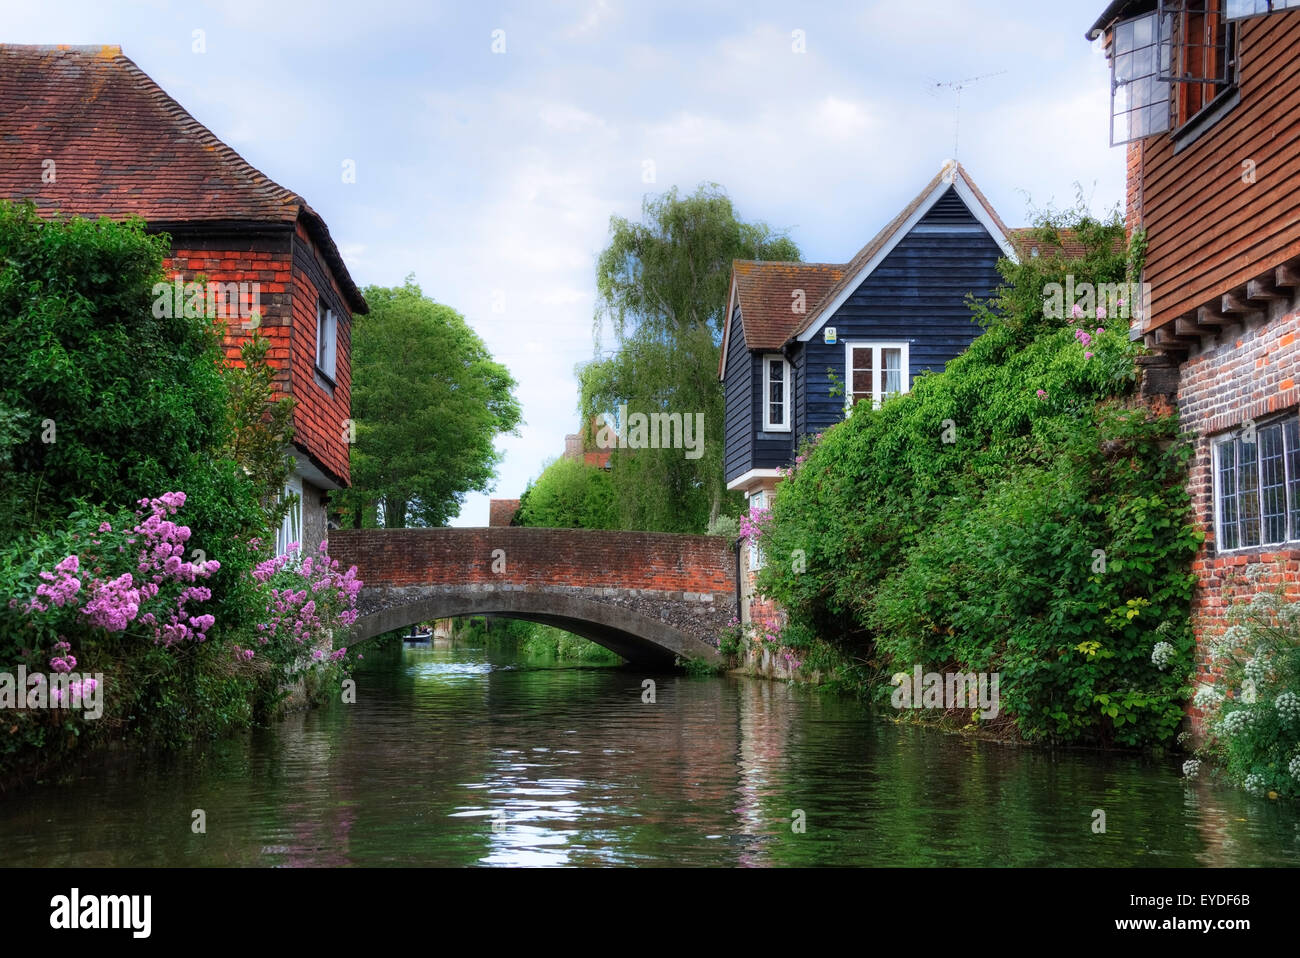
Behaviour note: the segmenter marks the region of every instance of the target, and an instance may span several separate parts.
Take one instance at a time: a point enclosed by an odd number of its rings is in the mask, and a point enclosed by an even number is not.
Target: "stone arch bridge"
[[[354,644],[395,629],[438,618],[487,614],[548,624],[587,638],[638,664],[670,665],[676,657],[720,661],[717,636],[736,615],[736,558],[731,541],[723,537],[593,530],[492,527],[377,530],[332,530],[328,550],[344,569],[354,564],[363,583],[358,599],[359,617],[345,641]]]

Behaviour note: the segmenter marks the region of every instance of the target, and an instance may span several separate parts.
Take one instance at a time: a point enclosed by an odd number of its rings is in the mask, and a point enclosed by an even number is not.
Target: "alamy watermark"
[[[1000,710],[999,699],[1000,673],[952,673],[922,672],[922,666],[918,663],[911,674],[904,672],[896,673],[892,678],[892,684],[896,687],[891,696],[891,703],[896,709],[965,708],[978,710],[980,718],[986,720],[996,718]]]
[[[597,446],[602,449],[622,448],[635,449],[685,449],[685,459],[695,460],[703,457],[704,427],[704,413],[628,413],[626,404],[618,407],[617,427],[605,422],[595,436]]]
[[[257,326],[261,316],[260,282],[213,282],[184,281],[182,274],[177,274],[171,283],[161,282],[154,284],[151,291],[153,296],[152,313],[155,318],[177,318],[244,319],[251,326]]]
[[[28,673],[24,666],[19,666],[16,673],[0,672],[0,709],[19,709],[40,710],[52,708],[82,710],[87,720],[99,719],[103,713],[103,698],[104,682],[102,673],[82,674],[75,672]]]
[[[1085,318],[1140,320],[1148,316],[1151,299],[1151,283],[1076,283],[1073,274],[1068,274],[1064,284],[1054,282],[1045,284],[1043,288],[1044,317],[1048,319]]]

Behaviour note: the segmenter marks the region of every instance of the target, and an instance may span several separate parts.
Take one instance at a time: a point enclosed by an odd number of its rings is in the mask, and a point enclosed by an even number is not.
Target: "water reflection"
[[[493,653],[434,647],[369,657],[358,676],[358,702],[300,715],[254,734],[160,759],[105,762],[0,802],[0,832],[13,863],[48,865],[725,865],[1204,865],[1300,863],[1300,817],[1294,808],[1178,777],[1178,761],[1085,752],[1054,752],[977,742],[874,720],[856,703],[773,682],[658,675],[656,703],[643,703],[640,672],[603,668],[542,668]],[[1106,834],[1091,832],[1094,809],[1106,811]],[[207,834],[191,832],[193,810],[206,813]],[[807,826],[802,834],[791,827],[800,811]]]

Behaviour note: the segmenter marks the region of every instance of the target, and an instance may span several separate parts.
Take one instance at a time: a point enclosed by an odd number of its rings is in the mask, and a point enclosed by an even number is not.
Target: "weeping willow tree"
[[[763,223],[741,222],[724,190],[716,184],[704,184],[688,196],[679,196],[676,188],[644,200],[641,222],[611,216],[610,239],[597,262],[596,351],[601,357],[579,367],[583,421],[660,413],[703,416],[704,440],[700,448],[615,448],[612,473],[620,526],[627,529],[701,533],[720,513],[739,509],[739,498],[726,493],[723,471],[723,391],[717,371],[733,259],[797,261],[801,254],[792,240]],[[613,349],[605,354],[603,337],[608,331]]]

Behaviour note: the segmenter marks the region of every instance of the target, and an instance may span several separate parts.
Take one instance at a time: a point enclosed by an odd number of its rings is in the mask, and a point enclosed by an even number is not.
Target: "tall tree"
[[[357,527],[381,525],[392,528],[441,525],[456,514],[468,491],[488,491],[501,458],[494,445],[497,434],[515,432],[521,420],[521,410],[513,392],[516,383],[504,366],[494,361],[485,345],[456,310],[425,297],[411,275],[400,288],[369,287],[363,292],[372,311],[354,326],[352,353],[352,410],[358,433],[351,451],[352,488],[339,496],[345,520]]]
[[[792,239],[761,222],[741,222],[724,190],[716,184],[703,184],[691,195],[680,197],[676,188],[644,200],[641,223],[611,216],[610,238],[597,263],[598,306],[595,321],[598,341],[606,324],[613,331],[614,355],[585,364],[578,370],[584,423],[596,415],[615,416],[622,405],[629,414],[659,412],[704,415],[704,441],[698,458],[689,458],[683,449],[616,450],[613,476],[622,527],[648,530],[702,532],[728,499],[723,476],[723,390],[716,373],[733,259],[797,261],[801,254]]]

